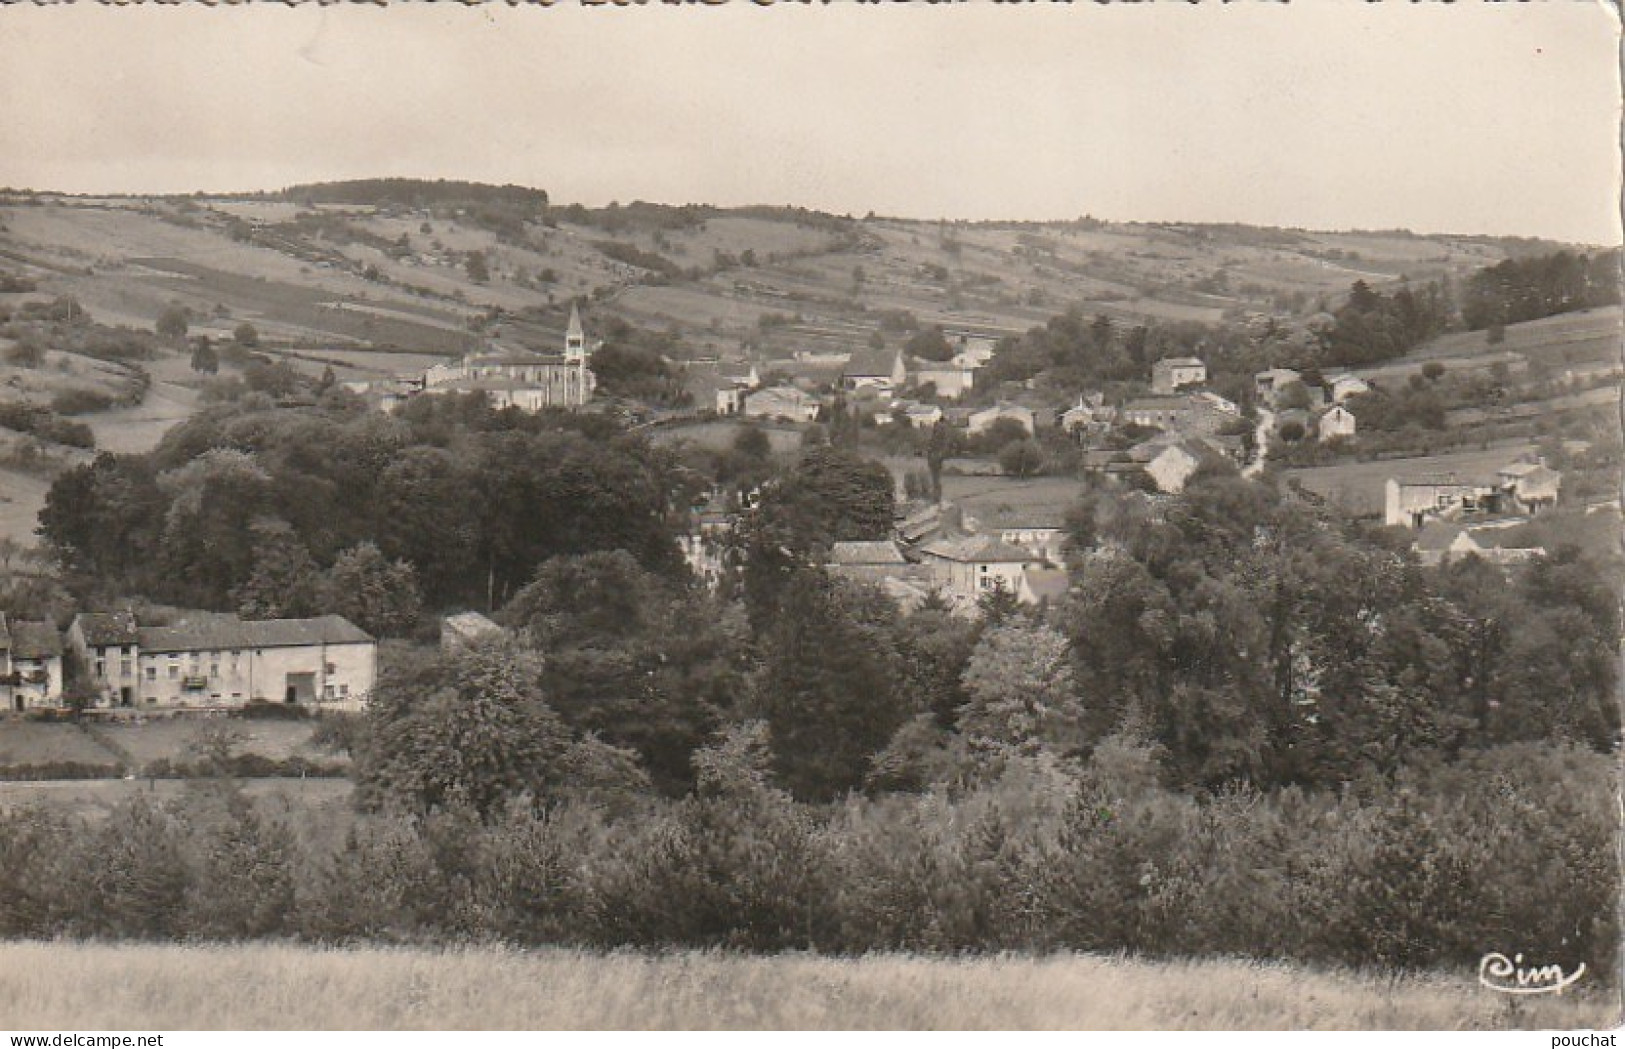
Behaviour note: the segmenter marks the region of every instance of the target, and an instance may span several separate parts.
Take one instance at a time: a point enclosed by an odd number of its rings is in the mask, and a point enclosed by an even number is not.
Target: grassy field
[[[94,819],[104,816],[115,806],[141,792],[161,800],[181,795],[199,781],[181,780],[103,779],[99,780],[0,781],[0,811],[20,806],[41,805],[59,814]],[[245,793],[275,814],[297,814],[299,825],[317,833],[345,825],[351,810],[352,782],[341,778],[277,778],[241,780]],[[340,814],[338,819],[328,819],[327,812]]]
[[[35,764],[65,762],[119,766],[137,774],[150,763],[162,759],[173,761],[195,760],[200,742],[211,733],[225,731],[233,735],[235,753],[258,755],[277,762],[295,756],[332,764],[343,757],[310,744],[316,722],[191,717],[187,718],[148,718],[141,721],[100,722],[81,725],[9,719],[0,720],[0,764]]]
[[[1403,479],[1453,474],[1465,478],[1489,475],[1535,449],[1527,442],[1512,442],[1487,449],[1431,456],[1344,463],[1329,466],[1287,470],[1283,472],[1289,480],[1299,480],[1306,488],[1358,516],[1382,516],[1385,481],[1390,478]]]
[[[729,448],[739,431],[744,428],[745,423],[733,421],[705,421],[652,428],[648,432],[651,441],[659,446],[685,442],[717,451]],[[797,428],[778,425],[760,425],[774,451],[784,453],[795,451],[801,446],[801,433]]]
[[[1478,987],[1469,976],[1380,979],[1363,975],[1229,961],[1154,963],[1095,957],[940,959],[888,955],[845,960],[800,956],[754,958],[719,954],[601,955],[560,950],[526,953],[494,949],[435,951],[398,949],[320,950],[281,945],[177,946],[16,943],[0,946],[0,996],[13,1029],[132,1030],[451,1029],[455,1030],[614,1029],[1012,1029],[1017,1030],[1300,1029],[1337,1030],[1405,1029],[1598,1028],[1619,1022],[1618,1004],[1599,992],[1516,1002]]]

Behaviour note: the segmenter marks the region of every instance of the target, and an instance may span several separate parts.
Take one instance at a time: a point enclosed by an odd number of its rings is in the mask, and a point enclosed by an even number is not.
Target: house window
[[[328,661],[325,665],[325,673],[329,675],[336,673],[336,664]]]
[[[335,687],[331,684],[326,684],[324,687],[324,699],[331,700],[335,698]]]
[[[175,663],[170,663],[168,667],[168,678],[175,681],[179,676],[179,666]]]
[[[340,684],[338,688],[340,697],[348,697],[349,693],[349,689],[347,684]]]
[[[95,675],[99,678],[106,678],[106,672],[105,661],[101,659],[97,659],[95,663]]]
[[[125,658],[120,660],[120,673],[121,677],[130,677],[132,674],[132,660]]]
[[[157,668],[149,665],[146,669],[146,677],[149,682],[152,682],[156,680]]]
[[[214,678],[218,678],[220,675],[220,669],[218,661],[210,663],[209,677]]]

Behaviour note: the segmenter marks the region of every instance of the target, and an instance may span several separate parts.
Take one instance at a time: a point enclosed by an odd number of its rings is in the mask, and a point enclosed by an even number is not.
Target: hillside
[[[856,219],[787,208],[550,205],[541,191],[387,179],[301,187],[241,197],[95,198],[13,193],[0,201],[0,316],[67,311],[96,325],[88,346],[47,343],[41,360],[23,367],[10,359],[18,341],[0,330],[0,399],[51,408],[74,396],[101,407],[80,419],[91,431],[75,445],[0,429],[0,533],[28,543],[49,476],[99,450],[149,450],[167,427],[196,411],[203,383],[180,344],[151,335],[160,314],[184,310],[188,336],[227,345],[244,324],[255,329],[259,352],[313,375],[330,368],[339,381],[378,379],[465,352],[492,336],[547,347],[558,338],[570,302],[585,301],[588,326],[602,331],[612,318],[676,336],[671,354],[697,360],[781,360],[798,355],[844,354],[880,335],[895,346],[929,323],[998,335],[1024,332],[1073,307],[1135,325],[1269,318],[1300,323],[1338,305],[1355,279],[1379,288],[1405,279],[1463,278],[1491,263],[1547,246],[1503,239],[1380,232],[1330,233],[1164,223],[942,223],[875,217]],[[1390,367],[1416,371],[1429,359],[1450,364],[1491,351],[1527,353],[1543,375],[1600,365],[1617,335],[1620,311],[1612,309],[1511,326],[1505,343],[1490,345],[1483,332],[1443,337]]]
[[[165,306],[179,302],[194,314],[193,333],[224,337],[246,319],[268,340],[315,346],[454,353],[470,344],[470,327],[492,309],[518,315],[518,334],[541,335],[562,323],[562,303],[581,296],[634,323],[680,331],[691,353],[730,356],[750,342],[767,354],[859,345],[890,311],[908,311],[917,321],[1017,333],[1074,304],[1122,319],[1217,321],[1228,311],[1310,314],[1345,293],[1351,282],[1461,276],[1505,256],[1507,246],[1490,239],[1381,233],[1318,233],[1164,224],[945,224],[876,218],[853,220],[786,209],[554,208],[525,219],[476,207],[410,206],[387,194],[376,205],[268,199],[11,197],[0,199],[0,267],[35,278],[42,294],[71,295],[99,321],[148,329]],[[485,280],[470,275],[470,253],[484,260]]]

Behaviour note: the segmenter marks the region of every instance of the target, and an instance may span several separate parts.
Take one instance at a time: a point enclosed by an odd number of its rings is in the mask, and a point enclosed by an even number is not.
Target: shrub
[[[61,391],[54,395],[51,406],[52,410],[62,415],[75,415],[95,413],[110,409],[114,403],[111,397],[99,391],[80,388],[75,388]]]

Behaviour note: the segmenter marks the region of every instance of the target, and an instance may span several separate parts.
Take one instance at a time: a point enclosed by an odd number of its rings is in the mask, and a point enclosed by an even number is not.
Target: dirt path
[[[161,379],[155,379],[142,404],[134,407],[86,416],[84,420],[94,432],[98,449],[122,454],[145,453],[155,447],[170,428],[194,414],[198,406],[198,391]]]

